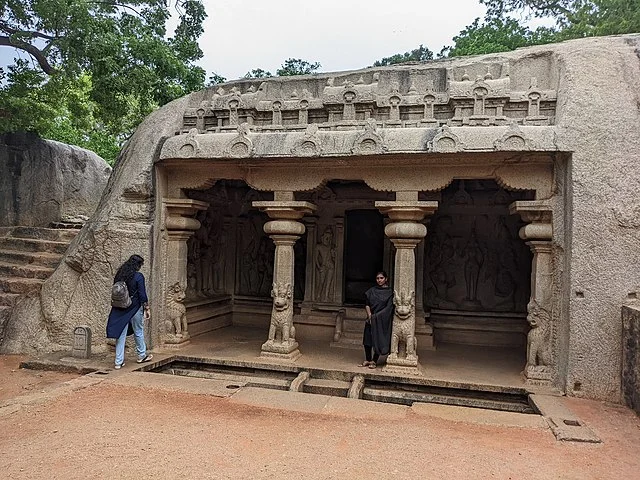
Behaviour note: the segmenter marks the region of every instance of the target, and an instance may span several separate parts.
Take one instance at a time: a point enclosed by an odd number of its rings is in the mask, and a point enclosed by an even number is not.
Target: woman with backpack
[[[137,363],[149,362],[153,356],[147,352],[144,336],[144,319],[148,320],[150,316],[144,277],[139,271],[145,261],[138,255],[132,255],[118,270],[115,276],[112,291],[112,307],[108,320],[106,330],[107,338],[116,338],[115,370],[124,367],[124,357],[125,343],[127,335],[134,334],[137,354]]]

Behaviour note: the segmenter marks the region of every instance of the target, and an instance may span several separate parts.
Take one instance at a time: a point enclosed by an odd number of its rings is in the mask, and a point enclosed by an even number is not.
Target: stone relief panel
[[[261,213],[251,210],[250,205],[253,200],[269,199],[269,194],[253,191],[244,182],[223,180],[205,191],[195,190],[186,192],[191,198],[208,202],[210,206],[208,210],[199,212],[197,218],[202,226],[188,239],[187,278],[186,300],[190,301],[227,294],[235,291],[249,295],[270,296],[273,250],[272,243],[262,230],[266,217]],[[240,264],[234,267],[234,261]]]
[[[316,300],[323,302],[331,302],[334,298],[335,281],[336,261],[337,257],[334,230],[332,226],[327,225],[320,228],[321,232],[320,238],[315,248],[314,268],[316,273],[316,289],[315,296]]]
[[[556,83],[550,60],[541,56],[534,66],[511,65],[507,59],[450,67],[424,65],[409,69],[393,69],[347,73],[330,77],[325,76],[284,83],[275,78],[266,81],[248,80],[220,87],[210,93],[210,97],[185,111],[181,134],[194,130],[199,133],[214,133],[232,131],[244,123],[250,131],[303,131],[312,123],[322,130],[347,129],[361,129],[369,120],[382,127],[499,126],[515,122],[521,125],[551,125],[555,124]],[[228,146],[229,153],[238,156],[251,147],[249,140],[241,138]],[[306,155],[315,154],[317,149],[310,143],[301,146],[300,152]],[[192,142],[184,148],[199,148]]]
[[[238,273],[236,293],[242,295],[263,297],[268,298],[272,287],[273,265],[275,250],[275,244],[264,232],[263,227],[268,219],[262,212],[250,212],[244,217],[238,220],[238,240],[237,247]]]
[[[427,308],[481,312],[525,312],[530,295],[531,254],[529,249],[517,235],[522,223],[518,216],[509,216],[508,205],[513,201],[530,196],[532,192],[508,192],[490,180],[456,180],[442,192],[440,207],[429,223],[425,247],[424,274],[424,301]]]

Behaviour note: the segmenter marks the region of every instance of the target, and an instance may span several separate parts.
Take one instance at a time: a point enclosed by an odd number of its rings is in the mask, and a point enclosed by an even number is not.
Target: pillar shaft
[[[274,201],[267,201],[253,202],[253,206],[263,210],[272,220],[264,224],[264,232],[275,242],[273,281],[271,293],[273,303],[268,338],[261,348],[261,356],[271,358],[293,361],[300,356],[293,323],[294,269],[295,256],[293,247],[295,243],[305,231],[305,225],[298,221],[306,214],[310,214],[316,209],[312,203],[294,201],[292,192],[276,192]]]
[[[531,296],[527,309],[528,313],[527,320],[531,328],[527,336],[527,362],[524,373],[528,384],[547,385],[552,385],[554,355],[553,354],[553,266],[552,243],[553,232],[552,219],[552,208],[544,201],[517,201],[510,205],[510,213],[518,213],[527,224],[519,232],[520,237],[527,242],[533,253],[531,281]]]
[[[183,303],[187,286],[187,266],[188,248],[187,241],[201,225],[197,219],[193,218],[197,212],[208,208],[208,203],[196,200],[177,198],[165,198],[163,202],[166,210],[165,221],[165,227],[167,234],[167,251],[165,267],[165,283],[163,287],[165,300],[162,304],[162,313],[158,318],[166,320],[166,324],[172,327],[162,335],[164,344],[185,345],[189,337],[186,316],[186,309]]]
[[[396,193],[397,202],[375,202],[377,206],[383,214],[387,214],[392,221],[385,228],[385,233],[396,248],[394,274],[394,299],[395,311],[393,320],[391,346],[390,353],[387,359],[386,371],[409,373],[420,373],[418,369],[417,341],[415,333],[416,323],[416,261],[415,250],[416,246],[426,235],[426,228],[420,221],[428,214],[432,214],[437,207],[437,202],[419,202],[417,192],[400,192]]]

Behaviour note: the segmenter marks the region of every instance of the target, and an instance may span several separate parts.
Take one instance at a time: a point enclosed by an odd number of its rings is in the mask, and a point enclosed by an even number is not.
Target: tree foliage
[[[554,31],[541,27],[533,31],[529,27],[521,25],[518,21],[512,18],[495,17],[485,19],[484,23],[480,24],[480,19],[476,18],[474,22],[461,31],[457,36],[453,37],[454,45],[450,47],[446,47],[440,52],[439,57],[447,56],[452,57],[510,51],[521,47],[551,42],[554,38]]]
[[[301,59],[288,58],[290,59],[285,60],[281,67],[276,71],[276,76],[290,76],[311,74],[316,73],[319,68],[321,67],[321,63],[315,62],[311,63]]]
[[[554,19],[556,24],[556,40],[586,37],[640,32],[640,0],[480,0],[481,3],[487,6],[487,17],[497,17],[507,14],[516,13],[538,17],[550,17]]]
[[[201,0],[177,0],[175,5],[179,13],[179,23],[172,36],[167,37],[166,24],[171,14],[166,0],[0,0],[0,47],[10,47],[27,54],[31,61],[18,61],[3,73],[4,83],[0,91],[0,129],[4,131],[20,129],[34,130],[46,137],[64,141],[63,136],[71,131],[60,132],[60,126],[68,123],[70,130],[77,130],[80,146],[88,146],[90,142],[82,137],[109,137],[118,145],[138,124],[142,119],[157,107],[204,86],[205,72],[193,63],[203,56],[197,43],[206,14]]]
[[[421,44],[419,47],[409,52],[395,54],[389,57],[385,57],[373,63],[374,67],[384,66],[402,63],[412,61],[423,61],[432,60],[434,56],[433,52],[429,48],[425,47]]]
[[[244,75],[244,78],[264,78],[273,77],[273,74],[260,68],[255,68],[248,72]]]

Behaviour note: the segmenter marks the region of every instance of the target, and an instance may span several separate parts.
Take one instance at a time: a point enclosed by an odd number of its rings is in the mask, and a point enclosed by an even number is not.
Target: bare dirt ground
[[[108,381],[78,379],[62,383],[75,376],[49,372],[33,372],[17,370],[17,357],[0,357],[2,396],[0,403],[0,478],[21,479],[173,478],[244,479],[418,478],[423,479],[640,479],[640,419],[627,408],[571,398],[569,407],[603,439],[603,444],[558,443],[549,430],[479,425],[411,414],[395,419],[374,415],[369,418],[351,418],[345,415],[320,415],[246,406],[225,398],[121,385]],[[28,389],[35,391],[31,395],[14,398]]]

